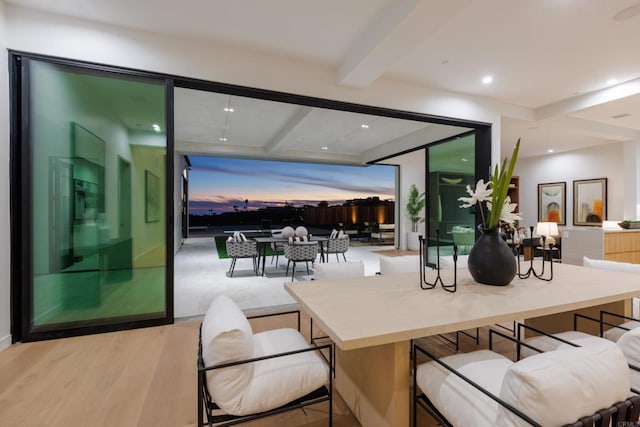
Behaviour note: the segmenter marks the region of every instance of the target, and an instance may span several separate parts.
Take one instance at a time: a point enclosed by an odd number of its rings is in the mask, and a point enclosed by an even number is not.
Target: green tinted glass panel
[[[460,208],[461,203],[458,198],[466,195],[466,185],[474,187],[475,165],[475,139],[474,134],[429,147],[429,244],[431,248],[435,247],[436,231],[438,229],[441,248],[441,254],[451,254],[453,242],[457,244],[459,254],[468,254],[475,241],[475,212],[473,208]],[[430,256],[430,260],[435,260],[435,256]]]
[[[166,263],[165,218],[165,180],[166,150],[164,82],[120,76],[34,61],[29,61],[29,103],[32,198],[32,258],[33,262],[31,331],[36,332],[166,317],[165,278]]]

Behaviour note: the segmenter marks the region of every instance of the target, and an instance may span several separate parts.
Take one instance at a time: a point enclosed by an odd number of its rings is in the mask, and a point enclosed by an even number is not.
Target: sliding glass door
[[[121,74],[108,70],[82,67],[35,58],[21,57],[17,60],[20,85],[20,156],[21,170],[19,180],[22,227],[21,233],[22,339],[28,340],[171,322],[172,318],[171,262],[167,260],[171,236],[167,231],[167,207],[171,205],[166,192],[169,173],[167,127],[171,120],[166,113],[168,86],[164,79]]]
[[[459,255],[467,255],[475,242],[477,218],[477,211],[473,208],[461,208],[459,198],[468,195],[466,191],[467,184],[475,189],[475,184],[479,178],[487,179],[486,173],[489,169],[491,151],[490,147],[489,130],[482,130],[469,133],[463,136],[445,140],[429,146],[427,150],[427,162],[428,166],[427,183],[429,201],[428,206],[428,260],[432,263],[436,262],[436,246],[439,241],[440,255],[452,255],[453,245],[457,245]]]

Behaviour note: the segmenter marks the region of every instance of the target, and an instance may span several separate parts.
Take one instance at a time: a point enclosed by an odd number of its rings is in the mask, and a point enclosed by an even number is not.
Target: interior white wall
[[[0,351],[11,344],[10,325],[10,238],[9,215],[9,176],[10,172],[9,125],[9,91],[8,62],[6,53],[5,18],[5,3],[0,0],[0,158],[2,162],[0,169],[0,200],[4,201],[0,206],[0,338]]]
[[[542,183],[561,182],[566,182],[566,226],[573,226],[573,180],[607,178],[607,217],[612,220],[623,219],[624,215],[624,198],[626,191],[625,187],[623,161],[624,157],[623,142],[604,146],[593,147],[569,152],[553,154],[544,156],[519,159],[514,174],[520,176],[520,209],[523,219],[520,223],[526,227],[536,224],[538,216],[538,199],[537,186]]]
[[[624,183],[625,183],[623,204],[624,203],[623,219],[636,220],[640,217],[640,154],[640,141],[623,142],[624,160]]]
[[[411,223],[406,213],[405,205],[408,199],[409,189],[412,184],[415,184],[420,193],[425,191],[426,170],[425,157],[425,151],[422,149],[386,160],[385,163],[399,165],[399,178],[397,183],[398,193],[396,199],[396,204],[400,215],[395,217],[396,231],[396,244],[399,249],[403,250],[407,250],[407,239],[406,232],[411,230]],[[425,223],[419,224],[418,231],[422,236],[426,236]],[[426,218],[426,210],[422,216]]]

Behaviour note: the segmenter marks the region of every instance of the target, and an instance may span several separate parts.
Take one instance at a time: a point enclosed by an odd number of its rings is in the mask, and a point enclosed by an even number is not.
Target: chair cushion
[[[494,427],[498,408],[498,403],[485,395],[443,367],[432,361],[418,366],[416,374],[416,381],[419,388],[423,391],[438,410],[455,426],[481,426]],[[514,363],[505,357],[501,355],[488,350],[481,350],[473,352],[457,354],[440,359],[495,395],[499,394],[504,375]]]
[[[301,397],[315,390],[328,382],[329,368],[316,352],[306,352],[299,354],[256,362],[254,367],[253,376],[244,393],[241,402],[233,415],[244,415],[263,411],[275,408]],[[257,357],[301,349],[309,347],[303,336],[295,329],[278,329],[254,334],[254,352],[253,357]]]
[[[314,280],[327,280],[340,278],[361,277],[365,275],[365,270],[363,261],[361,260],[357,262],[347,262],[331,264],[327,263],[314,265]]]
[[[598,345],[607,345],[611,342],[602,338],[578,331],[568,331],[564,332],[552,334],[556,337],[573,343],[579,346]],[[555,350],[561,348],[566,348],[571,346],[548,336],[541,335],[525,339],[524,342],[542,351],[543,352]],[[521,346],[521,358],[524,358],[541,353],[539,352],[524,346]]]
[[[621,350],[616,346],[605,345],[601,346],[560,349],[535,355],[517,362],[506,373],[500,393],[500,397],[544,426],[563,425],[607,407],[629,396],[630,381],[627,363]],[[498,411],[497,426],[522,426],[530,425],[507,409],[500,407]]]
[[[616,327],[612,327],[612,328],[604,332],[604,337],[609,340],[616,342],[629,330],[636,328],[640,325],[640,321],[629,321],[619,325],[621,328]]]
[[[583,257],[583,266],[587,267],[605,269],[617,271],[627,272],[631,273],[640,274],[640,264],[634,264],[623,262],[610,261],[606,260],[592,259],[587,257]]]
[[[635,328],[626,332],[621,336],[617,342],[617,344],[620,348],[625,356],[629,364],[640,368],[640,328]]]
[[[201,333],[202,345],[202,355],[206,367],[227,362],[251,358],[254,353],[254,341],[252,329],[246,317],[235,303],[228,296],[220,295],[211,304],[203,320]],[[253,375],[254,367],[250,364],[246,364],[207,372],[207,385],[213,399],[225,412],[232,413],[242,405],[243,394]]]
[[[420,269],[419,255],[403,255],[405,256],[392,257],[380,256],[380,274],[385,275],[403,273],[419,273]]]

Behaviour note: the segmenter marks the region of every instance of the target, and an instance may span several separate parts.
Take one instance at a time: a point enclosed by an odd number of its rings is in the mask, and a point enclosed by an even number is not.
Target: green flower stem
[[[520,144],[520,137],[515,146],[510,160],[507,167],[507,158],[504,159],[500,168],[496,165],[492,177],[491,175],[492,197],[492,207],[489,215],[489,219],[487,224],[487,228],[491,228],[496,227],[499,223],[502,211],[507,195],[511,179],[517,158]]]

